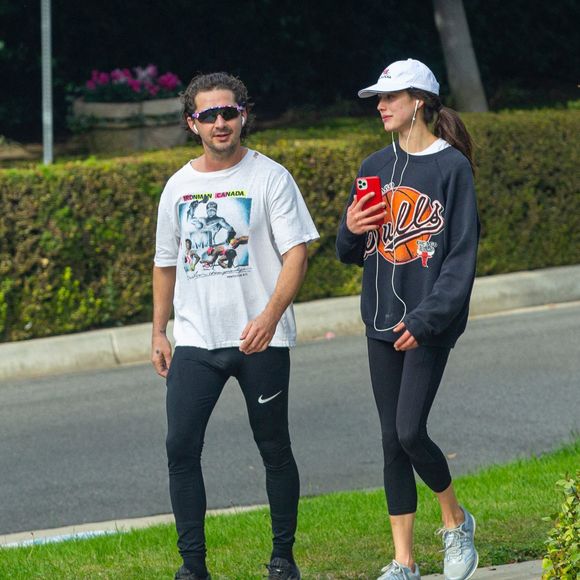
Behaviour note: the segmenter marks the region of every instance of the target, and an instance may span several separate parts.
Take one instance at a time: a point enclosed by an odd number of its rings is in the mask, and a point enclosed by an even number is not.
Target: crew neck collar
[[[430,162],[433,158],[443,156],[448,154],[454,148],[450,146],[432,153],[424,154],[422,152],[414,153],[409,153],[409,160],[413,162],[426,163]],[[395,146],[399,157],[407,155],[407,151],[403,150],[398,141],[395,141]],[[433,146],[432,144],[426,149]],[[392,149],[392,145],[388,146]]]
[[[222,177],[239,169],[251,158],[251,151],[249,148],[245,148],[245,152],[242,158],[236,164],[224,169],[213,171],[208,171],[206,172],[195,169],[192,164],[194,160],[192,158],[187,164],[191,172],[197,176],[201,176],[210,178],[213,177]]]

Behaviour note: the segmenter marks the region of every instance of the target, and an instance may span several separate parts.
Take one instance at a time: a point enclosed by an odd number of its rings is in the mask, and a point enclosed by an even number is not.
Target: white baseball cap
[[[370,97],[378,94],[398,91],[411,88],[419,89],[439,95],[439,84],[431,70],[424,64],[418,60],[410,59],[393,62],[384,70],[375,84],[359,91],[358,96],[362,98]]]

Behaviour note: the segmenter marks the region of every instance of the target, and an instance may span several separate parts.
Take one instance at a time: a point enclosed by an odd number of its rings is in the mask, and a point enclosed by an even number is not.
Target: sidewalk
[[[0,344],[0,381],[15,380],[69,372],[111,368],[121,365],[148,362],[150,357],[151,323],[93,331],[42,339]],[[472,317],[534,306],[580,300],[580,265],[525,272],[498,275],[476,279],[471,302],[470,313]],[[364,330],[360,317],[358,296],[318,300],[295,305],[299,342],[336,335],[362,334]],[[168,334],[172,336],[172,322]]]
[[[475,580],[483,579],[496,580],[519,580],[540,579],[542,575],[542,564],[541,560],[530,561],[499,566],[494,566],[483,568],[479,568],[472,577]],[[432,574],[434,575],[422,576],[422,580],[444,580],[444,574]]]

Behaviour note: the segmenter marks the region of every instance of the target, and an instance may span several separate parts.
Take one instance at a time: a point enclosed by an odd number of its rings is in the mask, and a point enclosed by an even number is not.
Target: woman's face
[[[389,132],[402,132],[410,127],[415,108],[415,100],[406,90],[396,92],[380,94],[377,107],[381,117],[385,130]]]

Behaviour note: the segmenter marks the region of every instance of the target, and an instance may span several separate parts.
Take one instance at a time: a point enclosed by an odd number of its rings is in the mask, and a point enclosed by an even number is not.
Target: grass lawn
[[[477,545],[480,555],[480,566],[540,558],[544,553],[544,543],[551,523],[542,521],[542,517],[557,511],[562,500],[554,485],[563,473],[572,473],[580,463],[580,439],[557,452],[503,466],[497,466],[454,480],[458,495],[477,518]],[[393,557],[384,496],[382,490],[337,493],[301,500],[299,527],[295,554],[305,579],[376,578],[380,569]],[[26,579],[170,579],[180,563],[175,547],[176,536],[173,526],[157,526],[152,528],[90,539],[21,548],[0,548],[0,578],[13,580]],[[214,579],[247,579],[264,577],[264,564],[269,559],[270,537],[268,511],[259,510],[240,514],[209,517],[207,521],[208,565]],[[442,558],[440,540],[434,533],[439,526],[439,513],[436,498],[423,484],[419,486],[419,507],[416,529],[416,558],[423,574],[441,572]]]

